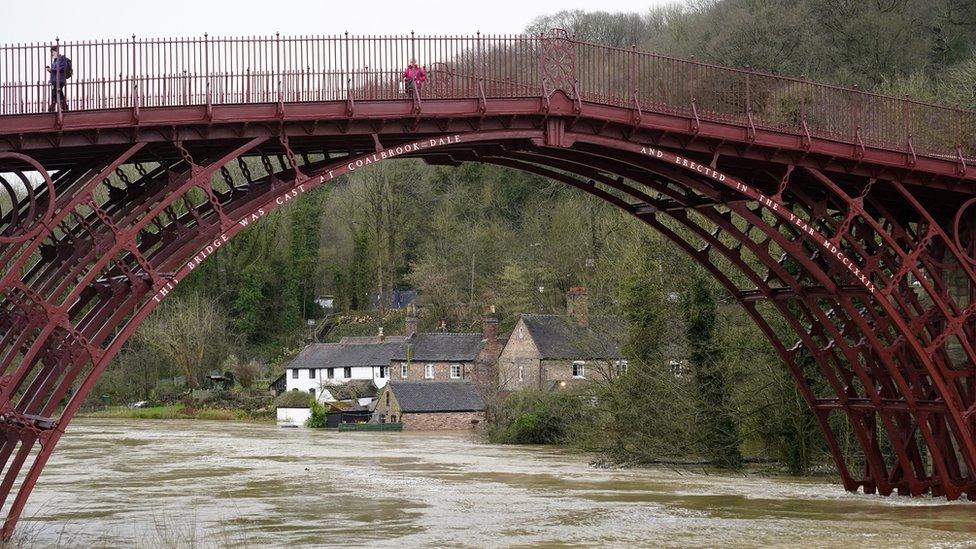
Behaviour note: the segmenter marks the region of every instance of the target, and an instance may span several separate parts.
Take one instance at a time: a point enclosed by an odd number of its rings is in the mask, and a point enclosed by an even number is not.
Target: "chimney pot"
[[[497,341],[499,320],[495,313],[495,306],[490,306],[490,312],[483,317],[483,336],[487,344],[493,344]]]

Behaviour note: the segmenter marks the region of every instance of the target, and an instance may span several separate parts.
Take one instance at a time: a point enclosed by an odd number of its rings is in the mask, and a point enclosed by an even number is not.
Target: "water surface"
[[[606,546],[629,547],[737,546],[898,547],[976,547],[976,503],[847,494],[837,485],[821,480],[717,474],[670,469],[598,469],[587,466],[587,457],[555,448],[488,445],[467,434],[344,433],[225,422],[78,419],[73,422],[41,478],[22,520],[22,539],[39,546],[361,546],[406,547],[429,546]]]

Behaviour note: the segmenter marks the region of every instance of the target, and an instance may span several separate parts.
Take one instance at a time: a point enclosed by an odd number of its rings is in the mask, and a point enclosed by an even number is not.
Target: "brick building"
[[[578,387],[594,379],[609,379],[626,371],[627,361],[622,358],[620,348],[626,334],[625,322],[615,317],[589,315],[585,288],[574,287],[567,293],[567,312],[566,316],[543,314],[521,314],[497,361],[498,385],[503,392],[524,389],[551,390]]]
[[[476,386],[471,382],[425,381],[411,382],[393,381],[380,392],[373,413],[373,422],[388,423],[402,422],[404,430],[432,431],[437,430],[468,430],[480,428],[485,422],[485,404]]]

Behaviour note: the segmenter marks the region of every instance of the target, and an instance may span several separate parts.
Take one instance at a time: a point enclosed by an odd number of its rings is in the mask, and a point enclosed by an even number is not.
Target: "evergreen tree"
[[[730,390],[720,348],[716,343],[716,303],[710,287],[700,274],[692,277],[685,299],[686,335],[690,350],[690,361],[694,371],[694,377],[699,399],[699,425],[704,452],[716,465],[726,468],[734,468],[742,465],[741,441],[735,413],[730,401]]]

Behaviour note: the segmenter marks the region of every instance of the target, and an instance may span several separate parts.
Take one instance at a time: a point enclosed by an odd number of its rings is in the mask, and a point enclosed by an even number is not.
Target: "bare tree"
[[[212,363],[217,351],[226,344],[227,334],[227,316],[215,300],[195,294],[184,297],[173,297],[141,326],[135,337],[148,347],[157,351],[163,358],[172,362],[186,378],[188,386],[192,388],[198,387],[200,379]]]

